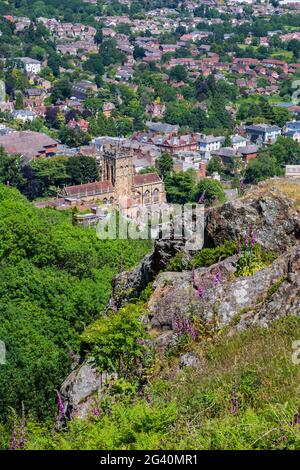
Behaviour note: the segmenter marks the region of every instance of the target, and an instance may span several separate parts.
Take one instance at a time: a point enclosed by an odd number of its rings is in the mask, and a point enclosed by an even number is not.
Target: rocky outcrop
[[[105,373],[100,373],[97,369],[94,359],[91,358],[86,360],[69,375],[63,383],[60,390],[60,395],[64,406],[65,416],[69,419],[76,417],[84,417],[92,411],[97,406],[97,402],[105,385],[112,379],[112,375]]]
[[[261,188],[251,191],[244,197],[227,203],[220,207],[210,209],[207,214],[205,237],[206,246],[215,246],[224,243],[225,240],[232,240],[236,241],[242,232],[252,226],[256,234],[258,243],[267,250],[273,250],[279,253],[283,252],[300,240],[300,214],[295,210],[294,201],[276,187],[272,187],[265,191],[264,183]]]
[[[166,268],[170,260],[175,256],[177,252],[184,250],[184,241],[178,240],[158,240],[155,244],[153,253],[144,257],[141,263],[131,271],[118,274],[113,281],[113,298],[117,306],[119,307],[128,300],[139,296],[139,295],[155,277],[158,273]]]
[[[254,324],[266,325],[280,316],[289,314],[300,315],[300,298],[299,294],[300,280],[300,243],[280,257],[269,266],[256,272],[253,276],[245,277],[235,277],[237,257],[232,257],[208,268],[203,268],[195,271],[193,282],[191,272],[173,273],[166,272],[159,274],[154,284],[155,290],[149,301],[149,321],[151,325],[165,330],[172,329],[174,324],[180,319],[182,321],[196,315],[206,323],[214,325],[220,328],[234,324],[234,328],[241,329]],[[220,273],[220,280],[216,283],[216,273]],[[199,286],[201,291],[199,296]]]
[[[208,210],[205,217],[205,236],[204,247],[212,247],[222,244],[227,240],[236,241],[251,226],[256,235],[258,243],[264,248],[281,254],[300,240],[300,213],[296,210],[294,201],[285,192],[280,190],[277,179],[271,182],[263,183],[257,187],[250,190],[244,197]],[[132,298],[138,297],[141,292],[149,283],[153,281],[159,272],[166,269],[169,261],[175,256],[178,251],[182,252],[187,265],[189,253],[186,249],[184,240],[157,240],[155,244],[153,253],[146,256],[139,266],[129,272],[123,272],[116,276],[113,282],[113,297],[118,307],[124,302]],[[176,276],[173,272],[174,280]]]

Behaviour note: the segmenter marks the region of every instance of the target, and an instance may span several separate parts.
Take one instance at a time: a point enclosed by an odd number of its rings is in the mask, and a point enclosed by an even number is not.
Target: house
[[[146,113],[150,115],[152,119],[153,118],[163,116],[166,110],[166,106],[163,104],[162,104],[155,101],[150,103],[146,106]]]
[[[263,124],[254,125],[246,126],[245,130],[249,138],[252,143],[265,144],[270,144],[274,143],[281,134],[281,130],[278,126],[274,125]]]
[[[173,125],[165,123],[157,122],[152,122],[148,121],[147,123],[146,121],[146,125],[150,131],[155,133],[162,134],[177,134],[179,129],[179,125]]]
[[[44,100],[46,95],[46,91],[42,88],[28,88],[27,90],[26,88],[24,95],[25,95],[24,102],[26,106],[32,108],[41,106],[44,104]]]
[[[0,136],[0,147],[2,147],[10,154],[19,154],[23,156],[26,163],[33,159],[37,157],[47,157],[52,156],[55,154],[57,147],[57,141],[42,133],[30,131],[21,131],[19,132],[15,132],[6,135]]]
[[[68,128],[77,131],[88,132],[89,127],[89,123],[84,119],[80,118],[82,119],[75,120],[75,119],[70,120],[67,125]]]
[[[113,103],[109,102],[105,102],[103,105],[103,108],[102,108],[104,116],[107,118],[110,118],[115,108],[115,105]]]
[[[299,143],[300,143],[300,121],[288,121],[284,127],[284,135],[287,137],[291,137],[291,138]]]
[[[240,153],[245,164],[248,165],[249,161],[252,159],[257,157],[258,153],[258,149],[257,145],[253,144],[255,145],[247,145],[244,147],[239,148],[239,153]]]
[[[285,170],[285,174],[286,178],[299,178],[300,180],[300,165],[286,165]]]
[[[38,117],[37,116],[33,111],[27,110],[16,110],[11,113],[11,114],[14,120],[15,119],[21,121],[24,123],[27,122],[31,122]]]
[[[20,63],[21,63],[24,69],[27,74],[31,74],[38,75],[41,71],[41,62],[35,59],[34,59],[27,57],[23,57],[16,60]]]
[[[238,148],[246,147],[247,143],[247,139],[239,135],[235,135],[230,137],[231,145],[234,149],[240,149]]]
[[[86,80],[82,80],[78,82],[75,82],[72,88],[72,95],[75,99],[82,100],[86,99],[89,95],[89,94],[94,92],[97,91],[97,86],[90,81]]]
[[[225,137],[224,136],[200,135],[200,133],[197,137],[198,147],[200,154],[203,158],[209,159],[210,157],[211,152],[215,151],[220,149],[225,139]]]

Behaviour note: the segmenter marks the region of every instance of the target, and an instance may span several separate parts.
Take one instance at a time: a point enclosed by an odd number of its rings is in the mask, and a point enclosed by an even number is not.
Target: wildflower
[[[200,299],[204,302],[204,288],[200,286],[198,288],[198,294]]]
[[[57,406],[59,418],[65,417],[64,416],[64,407],[61,396],[59,392],[57,392]]]
[[[205,190],[201,195],[198,202],[200,204],[204,204],[205,200]]]
[[[240,180],[240,191],[243,192],[245,188],[244,185],[244,180],[242,177]]]
[[[96,407],[97,408],[94,408],[91,410],[93,415],[96,417],[97,417],[99,416],[101,412],[100,408]]]
[[[184,319],[184,329],[185,333],[189,333],[190,329],[189,321],[186,319]]]
[[[14,426],[12,434],[10,446],[10,450],[16,450],[17,446],[17,420],[15,416]]]
[[[190,327],[190,335],[191,337],[195,342],[196,338],[196,334],[194,329],[192,328],[194,327]]]
[[[113,311],[117,311],[117,307],[116,303],[113,298],[110,298],[109,303],[109,308],[113,310]]]
[[[253,232],[251,236],[251,246],[254,247],[256,242],[256,234]]]
[[[137,338],[136,340],[136,344],[140,345],[144,345],[145,343],[145,341],[141,338]]]
[[[215,275],[214,280],[215,285],[216,285],[220,284],[221,280],[221,272],[219,266],[218,269]]]
[[[23,401],[22,404],[22,415],[21,426],[20,433],[19,444],[19,448],[22,449],[24,448],[25,434],[25,409]]]
[[[298,425],[298,429],[300,429],[300,414],[298,410],[294,415],[292,420],[290,421],[289,425],[292,426],[296,425],[296,424]]]
[[[178,320],[177,325],[177,334],[179,338],[182,334],[182,324],[181,320]]]

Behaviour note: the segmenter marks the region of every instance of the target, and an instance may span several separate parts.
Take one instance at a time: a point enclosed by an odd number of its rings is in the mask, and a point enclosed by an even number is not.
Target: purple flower
[[[140,345],[144,345],[145,343],[145,341],[141,338],[137,338],[136,340],[136,344]]]
[[[290,426],[294,426],[294,425],[298,424],[298,429],[300,429],[300,425],[299,427],[300,421],[300,415],[298,410],[294,415],[292,420],[291,420],[289,424]]]
[[[182,334],[182,324],[181,320],[178,320],[177,323],[177,334],[179,338]]]
[[[12,434],[10,446],[10,450],[16,450],[17,446],[17,423],[15,418],[14,426]]]
[[[190,329],[189,321],[186,319],[184,319],[184,329],[185,333],[189,333]]]
[[[198,294],[200,299],[204,302],[204,288],[200,286],[198,288]]]
[[[192,328],[194,327],[190,327],[190,335],[194,341],[195,339],[196,341],[196,334],[194,329]]]
[[[21,426],[20,433],[19,444],[19,448],[22,449],[24,448],[25,434],[25,409],[23,401],[22,404],[22,415]]]
[[[113,298],[110,298],[109,303],[109,308],[113,310],[113,311],[117,311],[117,307],[116,303]]]
[[[254,247],[256,242],[256,234],[253,232],[251,236],[251,246]]]
[[[240,191],[243,192],[244,190],[244,180],[242,177],[240,180]]]
[[[221,276],[222,278],[221,273],[219,266],[218,269],[215,275],[214,280],[215,285],[216,285],[220,284],[221,280]]]
[[[64,416],[64,407],[61,396],[59,392],[57,392],[57,406],[59,418],[65,417]]]
[[[91,410],[93,415],[96,417],[100,417],[98,416],[102,413],[101,412],[100,408],[96,407],[97,408],[94,408]]]
[[[205,200],[205,190],[201,195],[198,202],[200,204],[204,204]]]

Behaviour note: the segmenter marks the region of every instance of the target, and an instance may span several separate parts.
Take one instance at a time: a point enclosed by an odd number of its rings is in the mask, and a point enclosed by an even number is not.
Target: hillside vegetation
[[[55,400],[57,390],[70,369],[72,356],[79,351],[79,336],[86,326],[102,314],[110,296],[112,278],[117,272],[122,263],[122,269],[127,269],[137,263],[150,248],[148,242],[106,241],[99,241],[93,229],[78,228],[71,225],[71,213],[60,213],[50,209],[38,210],[14,189],[0,186],[0,340],[5,342],[7,353],[7,364],[0,366],[0,381],[2,385],[0,395],[0,423],[6,423],[11,428],[10,418],[14,415],[11,408],[19,415],[22,401],[27,414],[41,420],[55,417],[56,409]]]

